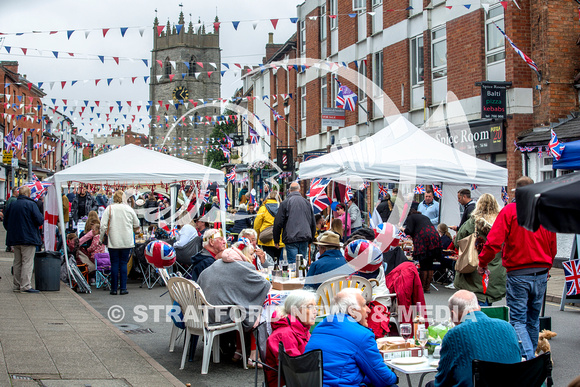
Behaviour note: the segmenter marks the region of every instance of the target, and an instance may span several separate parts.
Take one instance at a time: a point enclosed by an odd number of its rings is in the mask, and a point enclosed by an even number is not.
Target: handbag
[[[273,241],[273,226],[269,226],[264,229],[264,230],[260,232],[259,239],[259,240],[262,244],[266,244],[272,241]]]
[[[479,263],[478,252],[476,248],[476,239],[477,241],[476,231],[468,236],[458,241],[458,258],[456,262],[455,269],[458,273],[467,274],[474,272],[477,268]]]
[[[109,207],[109,215],[108,220],[107,229],[102,239],[102,244],[104,245],[108,245],[108,236],[110,224],[112,211]]]

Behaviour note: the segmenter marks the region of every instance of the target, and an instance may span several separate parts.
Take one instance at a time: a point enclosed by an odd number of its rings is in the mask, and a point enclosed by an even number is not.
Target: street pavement
[[[254,384],[254,370],[244,370],[241,364],[222,358],[219,364],[211,362],[208,375],[201,375],[202,343],[198,344],[193,362],[186,362],[184,371],[179,369],[183,347],[183,336],[179,339],[174,352],[169,353],[169,339],[172,323],[167,321],[166,314],[170,307],[170,300],[165,287],[157,285],[152,289],[140,288],[140,281],[131,281],[128,286],[129,294],[125,296],[112,296],[106,291],[93,288],[92,294],[76,294],[62,282],[60,292],[43,292],[39,294],[14,294],[11,289],[11,253],[0,253],[0,294],[0,309],[3,317],[0,326],[0,357],[3,361],[0,371],[0,386],[120,386],[168,386],[189,383],[193,386],[250,386]],[[552,317],[552,330],[559,334],[551,341],[554,363],[554,379],[557,386],[565,386],[580,373],[577,367],[580,359],[580,337],[577,332],[580,327],[580,308],[568,305],[564,312],[558,310],[564,281],[562,269],[553,268],[548,286],[548,301],[545,314]],[[453,291],[436,284],[438,290],[426,295],[427,305],[445,306]],[[122,309],[125,315],[120,319],[111,313],[113,306],[117,312]],[[4,251],[4,232],[3,228],[0,232],[0,249]],[[258,384],[264,379],[261,369],[258,375]],[[402,386],[407,385],[404,376],[399,374]],[[418,384],[418,376],[413,376],[413,386]],[[433,380],[434,374],[430,374],[425,381]]]

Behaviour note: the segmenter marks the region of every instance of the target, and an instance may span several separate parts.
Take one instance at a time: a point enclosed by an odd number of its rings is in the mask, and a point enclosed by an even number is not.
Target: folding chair
[[[300,387],[304,386],[315,387],[323,387],[323,358],[322,350],[314,350],[295,357],[290,356],[285,352],[283,343],[279,342],[279,357],[278,386],[280,386],[283,377],[287,387]]]
[[[472,360],[473,383],[474,387],[507,387],[516,386],[539,387],[546,381],[547,387],[553,386],[551,355],[549,351],[535,358],[524,362],[509,364],[490,362],[479,360]]]
[[[264,321],[259,324],[253,331],[256,339],[256,357],[254,360],[256,364],[261,364],[263,367],[264,377],[264,381],[263,386],[266,386],[266,369],[269,369],[273,371],[277,372],[278,370],[268,365],[263,362],[266,358],[267,346],[267,341],[269,336],[268,329],[268,322]],[[258,371],[259,367],[255,366],[255,386],[258,387]],[[258,360],[258,356],[262,361]]]
[[[95,285],[97,289],[103,287],[103,290],[111,290],[110,278],[111,270],[111,266],[109,254],[97,253],[95,256]]]
[[[145,284],[148,289],[152,289],[158,281],[162,281],[160,276],[159,276],[155,267],[149,264],[145,257],[145,249],[148,244],[141,244],[133,249],[133,253],[134,261],[136,261],[139,268],[143,276],[143,281],[139,287],[142,288]]]
[[[487,307],[481,307],[481,312],[482,312],[487,316],[491,318],[497,318],[505,321],[508,322],[510,321],[509,316],[509,312],[510,310],[508,306],[491,306]]]

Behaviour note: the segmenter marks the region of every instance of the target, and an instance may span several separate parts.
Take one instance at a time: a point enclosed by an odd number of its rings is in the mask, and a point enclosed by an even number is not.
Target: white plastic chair
[[[175,343],[179,337],[180,332],[181,328],[177,327],[175,323],[171,321],[172,327],[170,335],[170,339],[169,352],[174,352]],[[168,282],[170,278],[171,278],[166,268],[161,268],[163,269],[158,269],[159,276],[164,283],[167,288],[168,286]],[[175,300],[170,296],[172,305]]]
[[[374,279],[369,280],[363,277],[354,275],[352,276],[341,276],[330,279],[322,283],[316,291],[318,298],[317,304],[320,306],[319,315],[328,315],[330,312],[330,306],[336,294],[345,288],[354,288],[361,289],[363,296],[367,302],[367,303],[373,301],[372,294],[372,287],[378,285],[378,281]],[[398,306],[396,293],[391,293],[384,296],[385,297],[391,297],[391,305],[389,309],[391,312],[390,321],[396,326],[398,331],[399,326],[398,319]]]
[[[322,283],[318,288],[316,292],[318,297],[318,304],[320,307],[320,314],[330,314],[330,306],[337,293],[346,288],[356,288],[362,290],[362,295],[368,303],[372,301],[372,285],[370,281],[363,277],[352,275],[354,276],[341,276],[332,278]]]
[[[168,279],[168,288],[171,298],[177,301],[181,306],[184,317],[184,321],[186,328],[186,341],[184,347],[180,369],[184,369],[186,359],[191,339],[191,335],[197,335],[203,338],[204,347],[201,374],[207,374],[209,366],[209,358],[213,348],[213,359],[214,363],[219,363],[219,335],[231,331],[238,331],[240,337],[243,363],[245,368],[247,368],[247,362],[244,339],[244,333],[242,325],[241,310],[237,307],[232,305],[216,306],[209,304],[206,300],[202,290],[196,282],[187,279],[178,277],[173,277]],[[234,321],[229,323],[209,323],[208,312],[227,309],[219,312],[232,316]]]

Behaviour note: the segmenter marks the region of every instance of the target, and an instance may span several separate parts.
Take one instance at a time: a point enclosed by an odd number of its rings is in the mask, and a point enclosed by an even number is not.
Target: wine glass
[[[402,323],[404,324],[400,324],[400,331],[401,335],[405,340],[406,342],[412,335],[412,325],[409,323]]]
[[[421,346],[423,354],[425,354],[425,347],[427,343],[429,334],[428,335],[428,330],[425,328],[419,328],[417,334],[417,338]]]

